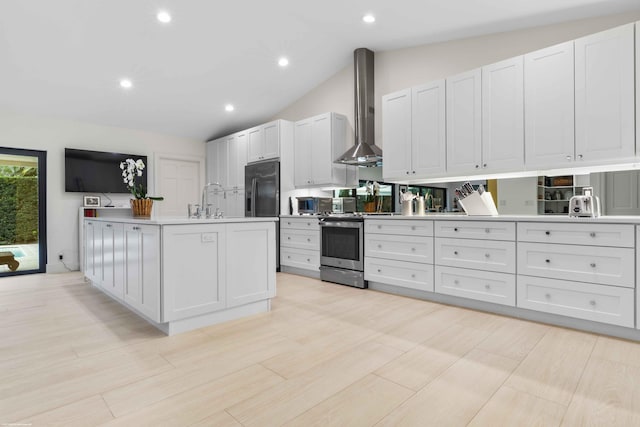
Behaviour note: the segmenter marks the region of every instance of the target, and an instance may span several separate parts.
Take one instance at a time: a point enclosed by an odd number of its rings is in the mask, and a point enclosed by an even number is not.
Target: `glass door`
[[[46,152],[40,151],[0,147],[0,277],[14,275],[33,273],[42,273],[46,271],[47,254],[46,249]]]

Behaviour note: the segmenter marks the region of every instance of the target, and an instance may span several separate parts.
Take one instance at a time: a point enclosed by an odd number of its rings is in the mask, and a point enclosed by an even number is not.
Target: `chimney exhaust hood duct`
[[[382,164],[382,150],[374,144],[374,111],[374,53],[366,48],[359,48],[354,51],[354,81],[355,109],[354,113],[355,121],[355,145],[337,159],[335,163],[367,167],[378,166]]]

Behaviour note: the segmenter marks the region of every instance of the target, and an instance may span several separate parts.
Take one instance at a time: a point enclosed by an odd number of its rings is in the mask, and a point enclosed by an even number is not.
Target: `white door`
[[[411,89],[405,89],[382,97],[382,132],[384,152],[383,173],[384,178],[409,178],[411,167]]]
[[[200,203],[201,197],[201,193],[204,183],[204,162],[202,158],[188,158],[171,155],[156,155],[156,190],[154,195],[162,196],[165,200],[156,202],[155,201],[153,210],[157,216],[187,216],[187,205],[190,203]]]
[[[574,161],[574,42],[570,41],[525,55],[524,60],[525,159],[526,167],[538,167],[561,166]]]
[[[418,177],[425,177],[429,175],[444,173],[446,168],[446,146],[445,93],[445,80],[439,80],[431,83],[413,88],[411,97],[412,105],[411,112],[412,116],[411,125],[412,130],[411,143],[411,153],[412,169]]]
[[[504,61],[486,66],[482,68],[482,151],[483,165],[488,171],[515,170],[522,168],[524,164],[524,101],[523,96],[524,88],[523,57],[519,56]]]
[[[481,117],[481,69],[476,69],[446,79],[447,139],[447,174],[465,173],[477,173],[482,165],[481,151],[482,137],[481,128],[482,124]]]
[[[576,160],[592,163],[597,163],[607,159],[619,159],[632,157],[635,151],[634,76],[634,23],[575,40],[575,56]]]

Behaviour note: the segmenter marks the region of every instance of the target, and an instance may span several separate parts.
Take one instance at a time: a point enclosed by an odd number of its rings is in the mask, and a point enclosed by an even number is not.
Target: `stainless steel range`
[[[320,264],[320,274],[321,280],[362,288],[367,288],[367,283],[364,279],[364,220],[362,216],[351,214],[353,215],[332,215],[320,217],[320,229],[321,233],[320,246],[321,255]]]

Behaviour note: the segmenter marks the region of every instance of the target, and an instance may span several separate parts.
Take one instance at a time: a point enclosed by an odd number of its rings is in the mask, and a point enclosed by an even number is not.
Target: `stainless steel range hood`
[[[374,106],[375,102],[374,95],[374,53],[366,48],[359,48],[354,51],[354,87],[355,109],[354,113],[355,121],[355,145],[337,159],[335,163],[367,167],[378,166],[382,164],[382,150],[374,144],[374,123]]]

